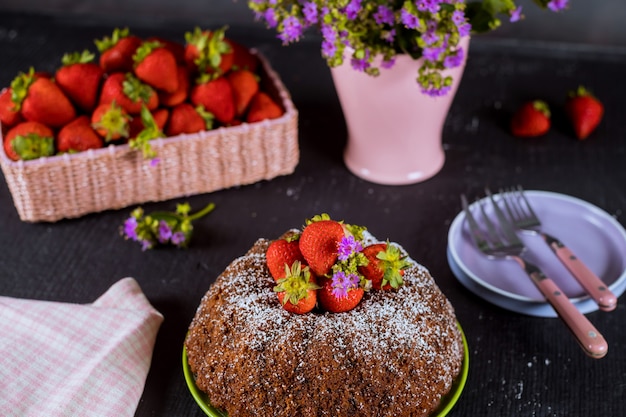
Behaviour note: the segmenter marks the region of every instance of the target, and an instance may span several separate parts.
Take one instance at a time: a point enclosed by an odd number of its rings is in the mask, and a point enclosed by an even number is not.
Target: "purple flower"
[[[346,14],[346,16],[349,20],[353,20],[357,18],[358,14],[361,10],[362,8],[361,4],[361,0],[351,0],[349,4],[347,5],[345,10]]]
[[[166,243],[170,239],[172,235],[172,231],[170,227],[166,221],[162,220],[160,222],[159,220],[158,233],[158,241],[161,243]]]
[[[335,44],[326,40],[322,42],[322,52],[324,56],[328,57],[332,57],[336,54],[337,48]]]
[[[444,67],[449,68],[454,68],[459,66],[462,64],[464,57],[464,51],[462,48],[458,48],[456,52],[455,53],[444,58]]]
[[[347,297],[349,290],[357,288],[360,281],[358,275],[352,273],[348,275],[341,271],[339,271],[333,274],[331,285],[333,289],[332,292],[333,295],[338,298],[343,298]]]
[[[123,231],[125,236],[129,239],[136,241],[138,240],[137,231],[137,224],[138,226],[137,219],[134,217],[129,217],[124,223],[124,227]]]
[[[150,160],[150,166],[153,167],[157,166],[159,163],[161,158],[155,157]]]
[[[289,16],[283,20],[283,28],[282,32],[277,37],[282,40],[284,44],[294,41],[298,40],[302,33],[303,28],[301,23],[295,16]]]
[[[556,12],[563,10],[568,7],[569,0],[551,0],[547,5],[548,8],[553,11]]]
[[[401,12],[401,14],[400,18],[402,23],[408,28],[413,29],[418,27],[419,21],[417,17],[405,9],[403,8]]]
[[[439,36],[437,34],[435,30],[428,30],[427,32],[421,35],[422,40],[424,41],[426,45],[431,45],[435,43],[439,40]]]
[[[379,5],[377,11],[373,16],[377,24],[382,25],[380,24],[385,24],[392,25],[394,22],[394,15],[392,10],[388,7],[383,5]]]
[[[423,56],[425,60],[435,62],[439,60],[441,55],[445,50],[445,47],[441,46],[443,47],[428,47],[423,49]]]
[[[302,11],[306,25],[312,25],[318,22],[318,14],[317,7],[315,3],[311,1],[305,3]]]
[[[337,37],[337,33],[333,26],[329,24],[323,24],[321,28],[321,32],[324,39],[332,43],[336,41]]]
[[[416,3],[418,10],[424,12],[424,11],[432,13],[437,13],[439,10],[439,1],[437,0],[418,0]]]
[[[454,24],[458,27],[459,27],[466,22],[465,16],[463,11],[461,10],[455,10],[452,15],[451,19]]]
[[[395,64],[395,57],[393,57],[388,60],[383,60],[381,63],[381,67],[387,69],[388,69],[392,68]]]
[[[510,22],[515,22],[519,21],[522,17],[522,13],[521,15],[522,10],[522,6],[520,6],[510,12]]]
[[[370,64],[367,59],[368,59],[369,53],[367,53],[365,58],[361,59],[355,58],[353,57],[351,60],[351,64],[353,69],[363,72],[370,67]]]
[[[145,251],[152,248],[153,246],[153,242],[149,240],[145,239],[140,241],[142,245],[142,251]]]
[[[277,26],[278,22],[276,18],[275,11],[274,9],[270,8],[265,11],[265,12],[262,17],[264,18],[267,24],[270,28],[274,28]]]
[[[468,36],[470,33],[472,28],[470,23],[466,23],[458,27],[459,32],[459,36],[462,37]]]
[[[450,86],[445,86],[438,88],[432,86],[429,88],[422,88],[422,93],[432,97],[437,97],[446,95],[449,92],[451,88]]]
[[[180,231],[178,231],[171,236],[171,242],[177,246],[179,246],[183,244],[185,242],[186,238],[184,233]]]
[[[352,236],[344,236],[339,243],[338,248],[338,259],[342,261],[346,261],[351,255],[362,251],[363,247],[361,243]]]

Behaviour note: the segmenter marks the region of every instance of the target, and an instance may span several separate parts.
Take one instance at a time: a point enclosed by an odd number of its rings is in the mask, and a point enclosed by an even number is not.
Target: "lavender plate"
[[[557,237],[597,274],[618,297],[626,290],[626,231],[613,217],[598,207],[577,198],[555,193],[540,191],[527,191],[527,196],[542,224],[545,231]],[[480,297],[503,308],[525,314],[546,317],[556,317],[556,314],[524,272],[515,262],[507,260],[490,260],[475,247],[465,221],[465,215],[461,211],[454,220],[448,232],[448,260],[452,271],[463,285]],[[539,236],[522,232],[518,235],[528,247],[527,255],[559,285],[581,312],[586,313],[598,310],[597,305],[587,296],[582,288]],[[477,208],[475,203],[470,206],[473,211]],[[489,214],[490,207],[487,203],[486,207]]]

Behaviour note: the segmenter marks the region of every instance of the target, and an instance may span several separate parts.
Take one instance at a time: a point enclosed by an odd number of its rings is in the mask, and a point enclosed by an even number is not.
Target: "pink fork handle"
[[[589,295],[598,305],[601,310],[606,311],[611,311],[615,309],[617,305],[617,298],[600,278],[587,267],[571,250],[556,239],[550,236],[544,237],[555,254],[577,280]]]
[[[571,331],[587,355],[593,358],[601,358],[605,356],[608,350],[608,344],[600,333],[589,321],[570,301],[560,290],[557,286],[551,279],[547,278],[537,280],[533,279],[542,293]]]

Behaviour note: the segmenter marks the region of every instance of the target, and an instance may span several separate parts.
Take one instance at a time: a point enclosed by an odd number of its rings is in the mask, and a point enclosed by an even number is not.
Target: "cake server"
[[[462,205],[472,238],[477,248],[490,259],[504,259],[516,261],[523,269],[572,333],[586,354],[593,358],[601,358],[605,356],[608,350],[608,345],[604,338],[588,319],[574,306],[566,295],[558,287],[554,281],[543,273],[540,268],[528,261],[525,257],[526,248],[522,241],[518,238],[513,227],[508,220],[496,212],[497,222],[492,222],[484,209],[484,201],[477,201],[483,222],[484,228],[479,225],[470,209],[465,195],[461,195]]]
[[[565,245],[556,237],[541,230],[542,223],[533,210],[528,200],[525,196],[522,187],[518,185],[517,189],[499,192],[509,217],[515,227],[541,236],[558,258],[582,286],[587,293],[598,305],[602,311],[613,311],[617,305],[617,298],[600,278],[592,271]],[[494,210],[500,210],[497,204],[494,204]]]

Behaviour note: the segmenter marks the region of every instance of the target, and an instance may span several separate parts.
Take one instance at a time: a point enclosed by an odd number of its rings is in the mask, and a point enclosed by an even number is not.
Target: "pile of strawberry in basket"
[[[87,50],[65,54],[54,74],[38,72],[33,67],[16,75],[11,84],[0,92],[0,119],[5,153],[12,160],[27,160],[64,153],[71,153],[100,148],[109,144],[125,144],[142,151],[146,157],[152,157],[149,141],[156,138],[173,136],[277,118],[283,115],[284,109],[260,84],[260,60],[250,50],[226,37],[225,28],[214,30],[197,29],[186,33],[184,43],[155,37],[142,39],[126,29],[115,29],[111,35],[95,41],[99,56]]]

